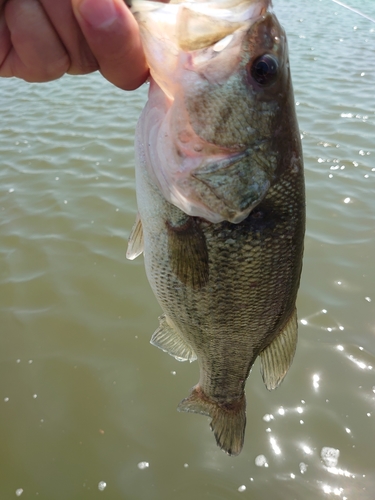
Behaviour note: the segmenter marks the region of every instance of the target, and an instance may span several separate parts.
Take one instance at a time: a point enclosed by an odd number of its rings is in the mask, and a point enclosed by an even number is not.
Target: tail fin
[[[238,401],[227,404],[219,404],[209,399],[197,385],[188,398],[184,399],[178,406],[178,411],[183,411],[202,414],[213,418],[210,425],[215,436],[218,446],[229,455],[238,455],[242,450],[244,439],[246,423],[246,400],[245,395]]]

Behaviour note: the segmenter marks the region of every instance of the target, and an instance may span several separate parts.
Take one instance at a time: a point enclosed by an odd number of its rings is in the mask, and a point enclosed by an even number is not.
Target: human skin
[[[80,75],[86,74],[99,70],[105,78],[123,90],[132,90],[140,86],[148,76],[148,69],[142,47],[137,23],[123,0],[0,0],[0,77],[17,77],[29,82],[44,82],[57,79],[65,74]]]

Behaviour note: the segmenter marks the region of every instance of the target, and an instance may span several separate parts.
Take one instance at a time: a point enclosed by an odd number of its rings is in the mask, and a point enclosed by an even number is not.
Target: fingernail
[[[94,28],[99,29],[107,28],[116,20],[117,16],[117,11],[113,0],[83,0],[79,6],[79,11],[84,20]]]

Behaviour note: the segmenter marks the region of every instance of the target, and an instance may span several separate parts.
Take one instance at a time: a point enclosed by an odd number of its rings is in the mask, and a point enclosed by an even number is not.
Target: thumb
[[[72,5],[75,16],[86,40],[98,63],[101,72],[105,78],[115,85],[125,90],[131,90],[136,88],[144,82],[148,74],[148,70],[139,34],[138,26],[133,16],[123,0],[72,0]]]

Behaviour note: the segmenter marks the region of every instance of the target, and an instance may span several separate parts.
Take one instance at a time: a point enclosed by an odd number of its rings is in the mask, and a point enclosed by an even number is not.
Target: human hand
[[[123,0],[0,0],[0,77],[18,77],[30,82],[43,82],[57,79],[66,73],[73,74],[85,74],[98,70],[112,83],[125,90],[135,89],[144,82],[148,74],[148,70],[139,35],[137,23]]]

